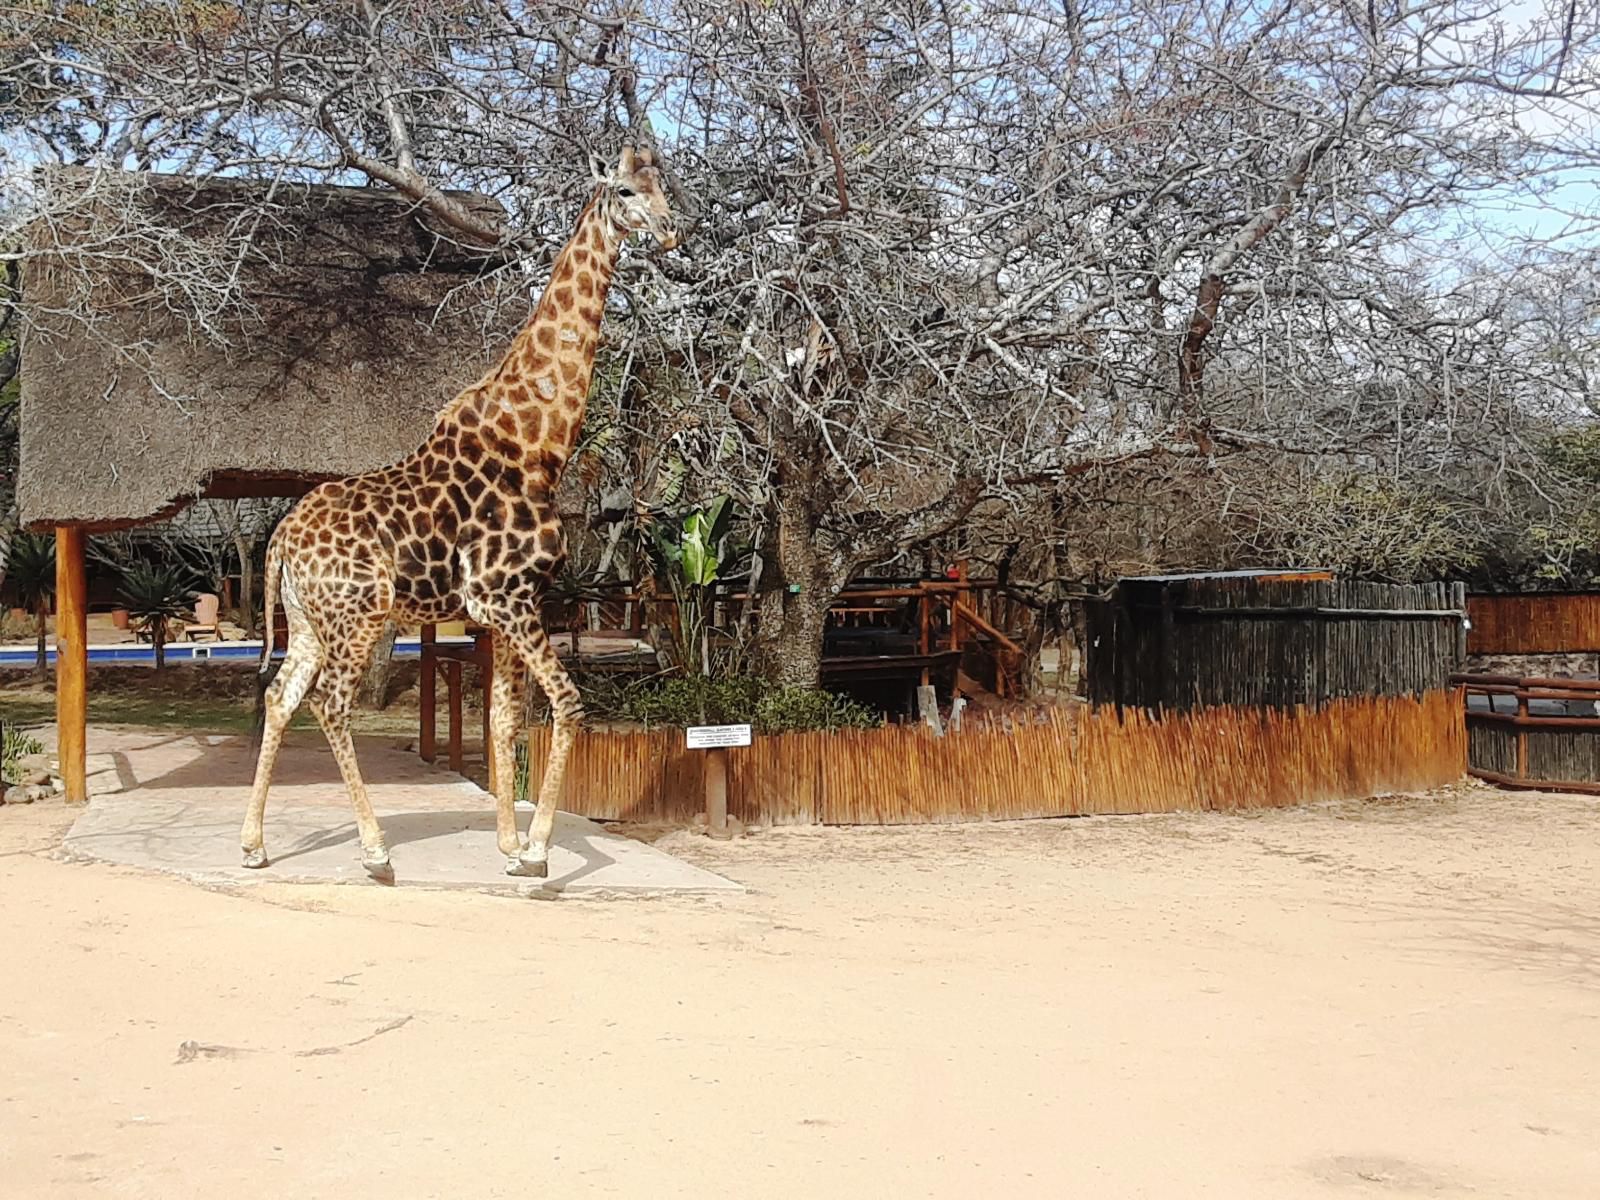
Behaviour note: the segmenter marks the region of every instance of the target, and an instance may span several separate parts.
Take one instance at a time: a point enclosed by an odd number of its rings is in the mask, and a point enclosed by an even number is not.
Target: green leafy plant
[[[18,764],[23,757],[44,752],[43,744],[17,727],[9,725],[0,725],[0,779],[9,784],[15,785],[21,783],[21,772]]]
[[[164,668],[164,650],[171,622],[179,621],[191,611],[196,592],[190,572],[179,566],[138,561],[128,565],[123,576],[121,597],[135,627],[150,637],[154,649],[156,669]]]
[[[728,497],[724,496],[680,515],[665,514],[647,522],[644,546],[658,582],[665,584],[676,602],[677,628],[672,631],[674,661],[689,675],[709,676],[712,672],[710,645],[711,590],[719,580],[721,567],[732,555],[730,544],[733,508]]]
[[[37,640],[36,671],[42,678],[48,671],[47,644],[47,621],[55,592],[56,572],[55,542],[51,536],[19,533],[13,541],[7,567],[7,579],[15,590],[20,605],[33,615]]]

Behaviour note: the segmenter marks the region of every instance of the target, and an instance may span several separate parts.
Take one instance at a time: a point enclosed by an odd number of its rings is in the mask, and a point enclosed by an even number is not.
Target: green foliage
[[[150,635],[158,668],[164,666],[164,646],[167,639],[168,622],[183,619],[191,610],[197,590],[190,570],[173,564],[134,561],[123,572],[121,596],[135,627]]]
[[[6,581],[17,597],[17,605],[35,613],[47,607],[49,599],[54,595],[56,579],[55,544],[53,537],[46,535],[19,533],[13,540],[6,568]]]
[[[19,784],[22,778],[17,764],[22,757],[43,752],[44,748],[40,742],[13,725],[0,726],[0,775],[8,784]]]
[[[1402,582],[1434,579],[1469,570],[1481,561],[1485,546],[1480,513],[1462,508],[1450,499],[1384,476],[1354,473],[1315,478],[1294,511],[1284,513],[1290,554],[1303,566],[1337,566],[1353,575]]]
[[[678,666],[690,674],[711,674],[710,630],[711,588],[719,579],[724,565],[730,566],[747,552],[736,546],[732,535],[734,508],[727,496],[680,514],[663,514],[649,521],[640,540],[657,580],[666,585],[676,601],[679,628],[673,632],[673,652]]]
[[[711,681],[696,675],[637,685],[627,693],[623,707],[628,718],[650,725],[684,726],[694,724],[751,723],[757,732],[768,734],[814,730],[876,727],[880,722],[876,713],[848,698],[822,690],[781,686],[747,675]]]
[[[177,565],[136,561],[128,566],[123,575],[121,596],[131,616],[143,622],[184,617],[190,611],[197,590],[189,571]]]
[[[1548,438],[1540,448],[1539,456],[1548,466],[1578,482],[1592,485],[1600,483],[1600,425],[1587,425],[1565,430]]]

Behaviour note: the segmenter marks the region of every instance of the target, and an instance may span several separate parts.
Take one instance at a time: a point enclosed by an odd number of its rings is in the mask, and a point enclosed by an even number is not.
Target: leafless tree
[[[1162,481],[1165,525],[1181,526],[1186,496],[1237,497],[1340,470],[1404,489],[1431,475],[1459,492],[1539,494],[1537,440],[1594,394],[1573,358],[1530,366],[1523,352],[1534,326],[1506,300],[1507,263],[1474,256],[1473,211],[1511,197],[1561,204],[1564,173],[1595,165],[1596,14],[1591,4],[1553,3],[1511,28],[1489,0],[1239,5],[1078,0],[997,0],[976,6],[907,2],[659,0],[589,4],[480,0],[207,4],[166,0],[132,18],[99,7],[33,5],[4,8],[5,162],[14,176],[43,157],[110,166],[363,183],[400,190],[454,237],[540,256],[588,182],[587,154],[627,135],[659,143],[689,235],[681,253],[632,259],[618,286],[589,426],[597,489],[648,507],[664,489],[736,496],[752,520],[766,668],[787,681],[814,681],[826,603],[855,572],[957,528],[976,509],[1010,512],[1035,545],[1074,525],[1095,480]],[[249,302],[227,288],[234,244],[178,245],[145,228],[129,251],[175,264],[168,300],[214,337],[210,313]],[[1571,247],[1593,242],[1594,214],[1574,210],[1559,240],[1521,250],[1517,270],[1570,271]],[[511,217],[491,222],[449,192],[456,187],[492,193]],[[1232,500],[1193,530],[1240,529]]]

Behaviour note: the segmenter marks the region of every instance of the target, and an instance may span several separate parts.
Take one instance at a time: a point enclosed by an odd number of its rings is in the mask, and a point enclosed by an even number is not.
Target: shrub
[[[747,675],[713,681],[694,676],[636,685],[625,698],[626,715],[647,725],[683,726],[701,724],[750,723],[757,732],[768,734],[814,730],[873,727],[881,723],[876,713],[848,698],[822,690],[779,686]]]
[[[43,753],[44,745],[15,726],[0,724],[0,778],[11,785],[21,783],[21,775],[17,765],[21,758],[29,755]]]

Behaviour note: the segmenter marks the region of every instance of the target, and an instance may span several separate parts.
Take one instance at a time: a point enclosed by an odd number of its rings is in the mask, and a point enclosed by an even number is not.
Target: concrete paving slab
[[[307,738],[290,739],[281,752],[267,811],[266,842],[271,865],[259,872],[239,866],[238,836],[248,792],[251,756],[240,738],[117,733],[97,739],[106,782],[123,786],[97,794],[66,836],[63,849],[70,856],[175,873],[200,882],[247,885],[268,882],[358,883],[378,887],[363,871],[354,820],[328,750]],[[358,750],[393,860],[396,886],[457,887],[517,894],[618,895],[738,892],[742,886],[573,814],[558,813],[550,855],[550,877],[541,881],[505,876],[495,837],[493,797],[472,782],[389,746],[368,744]],[[519,826],[526,831],[533,806],[518,805]]]

